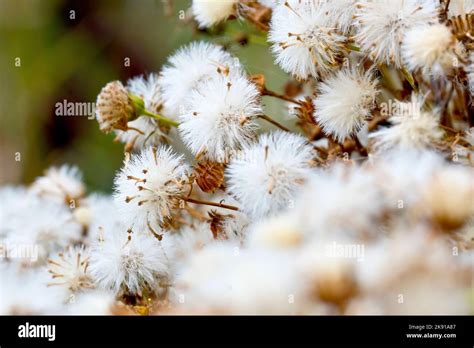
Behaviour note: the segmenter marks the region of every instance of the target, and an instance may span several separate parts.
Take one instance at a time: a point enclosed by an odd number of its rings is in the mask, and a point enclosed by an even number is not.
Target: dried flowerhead
[[[105,87],[103,87],[97,98],[97,103],[96,116],[102,131],[107,133],[115,129],[126,131],[128,127],[127,126],[128,121],[135,119],[133,103],[126,89],[119,80],[108,83]]]

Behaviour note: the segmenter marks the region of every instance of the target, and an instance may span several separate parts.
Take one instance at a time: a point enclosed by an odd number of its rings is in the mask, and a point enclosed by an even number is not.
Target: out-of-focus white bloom
[[[176,289],[177,295],[181,295],[184,304],[176,304],[178,311],[180,305],[185,306],[186,312],[190,310],[199,313],[280,314],[296,313],[304,307],[304,299],[300,292],[301,284],[295,276],[292,266],[292,259],[290,255],[271,252],[263,250],[243,250],[228,244],[219,243],[210,245],[194,255],[190,261],[180,274],[176,282]]]
[[[427,182],[421,194],[421,207],[434,222],[438,227],[445,231],[452,231],[458,229],[463,226],[474,213],[474,177],[472,172],[472,168],[467,168],[463,166],[450,166],[432,174],[433,178],[427,178]]]
[[[420,192],[426,184],[428,178],[430,178],[446,164],[440,154],[429,151],[408,151],[401,149],[389,152],[384,156],[373,156],[371,160],[375,177],[379,186],[387,200],[389,208],[394,209],[410,208],[420,199]]]
[[[254,139],[257,125],[255,120],[257,116],[262,114],[259,91],[256,86],[241,76],[228,77],[220,75],[201,85],[199,89],[192,92],[188,97],[183,114],[180,115],[181,122],[179,129],[182,139],[191,152],[198,157],[203,157],[216,162],[227,162],[234,152]]]
[[[316,121],[322,126],[325,133],[333,135],[339,142],[343,142],[345,138],[358,131],[362,127],[366,120],[370,116],[375,104],[375,100],[377,93],[376,84],[377,82],[373,79],[371,71],[363,73],[357,68],[339,70],[335,75],[322,82],[319,86],[319,91],[314,102],[315,109],[314,116]]]
[[[199,223],[195,226],[186,226],[182,228],[179,232],[173,235],[174,255],[180,259],[185,259],[189,257],[205,246],[213,241],[214,237],[210,229],[208,224],[204,223]]]
[[[14,258],[11,260],[32,265],[38,265],[45,261],[50,254],[62,250],[71,243],[79,241],[82,231],[82,227],[74,218],[69,208],[63,205],[37,198],[29,195],[28,204],[23,207],[23,211],[19,212],[17,218],[11,219],[10,225],[11,231],[5,240],[5,247],[19,250],[23,247],[25,251],[30,247],[34,247],[33,254]],[[25,219],[25,211],[29,216]]]
[[[96,107],[96,117],[100,126],[100,130],[107,133],[115,129],[127,130],[127,126],[128,120],[134,117],[134,108],[132,100],[130,98],[126,89],[120,81],[114,81],[109,83],[104,87],[102,89],[97,98]]]
[[[407,31],[401,48],[402,56],[407,68],[412,71],[420,69],[426,74],[437,76],[443,76],[453,71],[457,64],[461,64],[458,59],[463,55],[462,51],[462,47],[448,27],[442,24],[437,24],[433,25],[418,25]]]
[[[469,310],[469,299],[467,295],[472,279],[472,264],[463,267],[461,256],[454,253],[451,245],[418,230],[409,229],[401,231],[390,238],[367,248],[365,261],[357,264],[356,276],[362,293],[375,300],[381,310],[381,314],[439,314],[446,313],[467,314]],[[404,301],[401,306],[400,300]]]
[[[77,315],[111,315],[115,313],[113,311],[116,305],[115,296],[113,293],[100,290],[92,290],[75,295],[70,297],[69,303],[64,307],[66,314]]]
[[[422,110],[424,102],[423,97],[413,94],[410,102],[396,102],[395,107],[389,120],[392,124],[392,126],[384,128],[369,135],[370,138],[374,138],[374,143],[375,149],[379,152],[395,148],[420,150],[432,146],[434,142],[442,138],[444,132],[440,129],[438,117],[434,113]]]
[[[147,145],[158,145],[166,136],[168,129],[162,129],[159,124],[155,119],[148,116],[142,116],[138,115],[138,118],[128,123],[128,130],[124,131],[120,130],[116,130],[117,137],[122,143],[133,144],[133,149],[140,149]],[[129,92],[141,98],[144,102],[144,106],[146,110],[152,113],[159,114],[172,119],[174,115],[170,114],[167,110],[163,109],[163,103],[159,83],[159,79],[157,74],[152,73],[145,77],[139,76],[129,80],[126,86]]]
[[[0,239],[6,237],[12,229],[12,225],[16,225],[15,224],[14,220],[19,218],[21,219],[23,218],[18,216],[23,212],[24,212],[24,208],[28,206],[28,192],[26,188],[22,186],[5,186],[0,188],[0,200],[1,204],[0,215]]]
[[[258,222],[249,227],[249,244],[251,247],[256,246],[275,248],[289,248],[299,246],[303,241],[304,237],[299,224],[295,219],[293,214],[284,214],[277,216],[268,218]]]
[[[92,248],[90,256],[90,272],[97,284],[105,289],[109,289],[117,294],[122,291],[129,294],[140,294],[142,290],[154,291],[160,278],[164,278],[168,276],[168,261],[162,247],[157,239],[150,234],[138,233],[125,233],[126,227],[122,226],[120,230],[110,230],[106,231],[101,240],[96,243]]]
[[[61,167],[51,167],[45,172],[44,176],[38,177],[33,183],[31,187],[31,192],[43,198],[68,205],[70,205],[72,201],[76,201],[82,198],[85,193],[85,188],[82,179],[82,174],[79,169],[75,166],[62,165]],[[74,202],[76,206],[78,202]]]
[[[438,9],[436,0],[413,0],[407,1],[379,0],[375,1],[367,0],[360,0],[357,5],[356,18],[355,22],[357,26],[358,32],[355,39],[359,44],[364,52],[368,53],[371,59],[377,63],[393,64],[398,68],[402,68],[401,51],[401,45],[406,32],[411,28],[417,24],[428,24],[437,23]]]
[[[83,208],[88,210],[83,214],[88,216],[88,227],[87,244],[95,240],[97,240],[98,234],[103,228],[113,228],[121,223],[120,214],[117,214],[117,209],[113,197],[108,195],[93,193],[84,200]]]
[[[193,14],[198,23],[201,28],[209,27],[225,20],[232,14],[236,13],[236,6],[239,0],[193,0],[192,4],[192,8]]]
[[[60,313],[64,298],[66,298],[67,293],[64,288],[56,287],[48,287],[45,275],[36,269],[32,270],[19,269],[16,265],[0,263],[0,315],[54,315]]]
[[[207,81],[216,75],[222,74],[223,75],[242,74],[243,71],[239,61],[226,51],[220,46],[205,42],[194,42],[181,48],[168,59],[168,65],[164,66],[161,72],[159,82],[165,107],[171,115],[177,115],[181,113],[182,106],[189,96],[189,94],[201,84]]]
[[[295,271],[305,280],[305,286],[309,295],[321,301],[335,305],[343,303],[356,294],[357,282],[354,275],[355,263],[363,261],[364,255],[364,245],[345,244],[343,241],[329,243],[323,239],[304,244],[297,254]]]
[[[75,292],[93,287],[93,281],[88,271],[89,263],[89,250],[82,246],[78,247],[73,247],[69,246],[65,252],[60,252],[54,257],[48,260],[48,271],[54,280],[48,285],[58,285],[63,286],[72,292]]]
[[[280,1],[281,0],[258,0],[259,3],[272,9],[276,8],[279,5]]]
[[[269,40],[272,44],[272,50],[276,57],[276,61],[284,70],[299,79],[305,79],[311,76],[316,78],[338,67],[346,53],[346,47],[347,37],[338,32],[335,20],[330,14],[331,9],[324,2],[305,0],[288,0],[280,4],[274,11],[270,25]]]
[[[459,242],[460,248],[462,251],[462,248],[470,250],[471,254],[463,254],[468,257],[466,257],[465,261],[469,263],[472,263],[472,259],[474,246],[474,216],[472,216],[468,222],[458,231],[457,230],[457,235]]]
[[[229,192],[239,201],[241,210],[255,218],[259,218],[269,214],[274,214],[291,205],[296,193],[307,180],[311,172],[311,161],[314,156],[312,147],[301,136],[278,131],[277,132],[260,135],[258,143],[245,147],[238,157],[231,161],[227,170]]]
[[[161,146],[157,148],[151,147],[143,149],[139,154],[132,156],[130,161],[125,163],[115,179],[115,190],[114,197],[117,204],[133,225],[142,230],[148,227],[157,228],[157,223],[162,222],[164,218],[169,217],[173,209],[177,208],[181,197],[189,190],[188,181],[189,166],[184,162],[184,156],[174,154],[170,146]]]
[[[371,236],[378,233],[378,218],[383,213],[386,203],[380,189],[371,173],[364,169],[340,164],[333,167],[327,171],[318,171],[297,198],[294,210],[297,219],[307,235],[317,238],[324,236],[331,236],[335,237],[346,236],[350,238],[361,236]]]
[[[450,17],[455,16],[468,14],[474,11],[474,1],[472,0],[451,0],[449,6],[449,11],[448,13]]]

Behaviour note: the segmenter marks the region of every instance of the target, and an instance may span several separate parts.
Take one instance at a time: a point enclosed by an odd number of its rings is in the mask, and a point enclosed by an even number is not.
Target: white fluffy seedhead
[[[14,221],[19,219],[22,220],[21,213],[24,209],[28,207],[28,192],[26,188],[22,186],[4,186],[0,188],[0,200],[1,204],[0,215],[0,239],[5,238],[11,232],[16,232],[11,228],[15,225]]]
[[[372,111],[375,106],[375,101],[377,93],[376,84],[371,71],[364,73],[355,68],[341,70],[320,84],[316,99],[314,101],[315,110],[314,115],[315,119],[322,127],[325,133],[331,135],[340,142],[343,142],[345,138],[360,130],[370,116]]]
[[[384,128],[369,135],[369,137],[374,139],[374,146],[377,152],[380,152],[397,148],[402,149],[422,150],[433,145],[433,143],[442,138],[443,132],[439,126],[439,120],[435,112],[430,112],[423,110],[424,97],[413,94],[410,102],[396,102],[394,105],[394,110],[389,120],[392,124],[392,126]]]
[[[223,21],[236,12],[236,6],[239,0],[193,0],[192,5],[192,11],[195,18],[201,28],[210,27]]]
[[[441,170],[444,164],[444,161],[441,155],[433,151],[406,151],[406,149],[398,149],[386,153],[382,156],[372,156],[371,161],[374,167],[374,174],[378,179],[378,185],[381,189],[389,202],[389,206],[398,209],[400,205],[405,206],[412,206],[420,197],[420,189],[424,187],[428,179],[435,173]]]
[[[117,294],[123,292],[129,294],[139,294],[144,290],[152,291],[156,289],[159,279],[168,276],[168,266],[166,255],[158,240],[150,234],[126,232],[126,226],[122,226],[122,229],[106,231],[102,238],[92,247],[90,258],[90,272],[99,286],[107,290],[111,290]]]
[[[47,170],[44,175],[37,178],[31,186],[30,191],[34,194],[46,199],[59,203],[63,203],[69,205],[74,201],[81,199],[85,193],[85,188],[82,179],[82,174],[76,166],[63,165],[60,167],[52,167]]]
[[[78,247],[69,246],[65,252],[61,252],[48,260],[48,272],[50,273],[53,280],[49,285],[58,285],[67,288],[70,292],[74,292],[94,287],[93,286],[93,281],[88,269],[89,265],[89,250],[82,245]]]
[[[274,133],[260,135],[258,143],[245,147],[237,158],[233,159],[227,168],[228,186],[230,192],[239,201],[241,209],[251,217],[258,218],[269,214],[276,213],[292,204],[294,196],[309,177],[311,170],[311,162],[314,156],[312,147],[300,136],[279,131]]]
[[[184,102],[189,96],[189,94],[201,84],[207,81],[216,75],[224,75],[242,74],[242,68],[238,60],[220,46],[205,42],[194,42],[181,48],[168,59],[168,65],[163,67],[159,81],[163,95],[164,106],[169,110],[170,114],[175,115],[179,114]]]
[[[301,194],[297,197],[294,210],[301,227],[307,235],[317,238],[324,236],[334,238],[353,238],[367,234],[373,234],[377,232],[377,219],[383,211],[386,203],[374,177],[367,171],[359,167],[342,164],[338,164],[325,171],[319,170],[310,180]]]
[[[191,259],[180,272],[176,280],[177,293],[184,297],[187,311],[191,310],[195,313],[246,314],[284,314],[293,313],[304,308],[305,300],[301,290],[303,284],[294,271],[292,260],[289,255],[269,252],[264,250],[241,249],[227,243],[214,243],[193,255]]]
[[[169,146],[161,146],[157,148],[152,147],[146,148],[136,155],[132,156],[131,160],[125,163],[115,179],[115,200],[130,225],[142,229],[150,228],[154,230],[158,227],[158,224],[171,215],[172,211],[178,207],[180,199],[189,190],[188,181],[189,166],[184,162],[184,155],[175,155]]]
[[[356,5],[359,0],[324,0],[326,4],[328,14],[332,17],[338,28],[344,35],[348,35],[352,33],[353,29],[354,16],[356,11]],[[318,0],[321,2],[323,2],[323,0]]]
[[[280,1],[281,0],[258,0],[259,3],[272,9],[274,9],[279,5]]]
[[[452,247],[443,240],[432,235],[425,235],[422,230],[404,229],[385,239],[368,247],[366,253],[366,261],[356,264],[357,268],[355,273],[360,285],[360,289],[376,302],[382,314],[396,314],[423,313],[427,315],[439,313],[449,313],[466,314],[469,308],[465,294],[471,282],[472,267],[462,265],[463,255],[454,256]],[[391,300],[402,294],[408,306],[401,306],[399,302]],[[468,256],[472,258],[472,254]]]
[[[269,36],[269,40],[272,44],[272,51],[276,57],[276,61],[282,69],[299,79],[306,79],[311,76],[316,78],[338,67],[346,53],[346,47],[347,37],[341,34],[337,28],[335,17],[330,15],[330,8],[323,2],[304,0],[290,0],[281,3],[274,11],[271,22]]]
[[[43,263],[48,256],[66,248],[69,244],[77,242],[81,239],[82,227],[75,219],[70,208],[60,204],[32,196],[27,196],[27,204],[22,206],[22,210],[17,212],[10,216],[7,225],[10,231],[7,237],[4,241],[7,248],[11,247],[20,248],[34,248],[32,254],[21,257],[16,257],[11,261],[17,261],[20,263],[30,265],[38,265]]]
[[[121,221],[120,218],[121,218],[120,214],[117,214],[117,208],[113,196],[103,194],[93,193],[85,199],[83,206],[81,206],[82,212],[80,213],[81,217],[77,217],[78,213],[74,211],[75,217],[79,220],[86,220],[87,223],[83,223],[88,229],[87,237],[85,241],[88,245],[92,241],[97,240],[98,234],[103,227],[111,228],[118,225]]]
[[[217,162],[227,162],[234,152],[254,139],[257,125],[256,117],[262,114],[260,95],[257,87],[242,76],[227,77],[219,74],[190,94],[185,105],[185,112],[180,116],[181,122],[179,126],[179,132],[185,144],[196,157],[202,157]]]
[[[156,120],[150,117],[137,115],[138,119],[128,122],[129,129],[125,131],[119,130],[115,131],[120,141],[128,144],[132,144],[134,149],[140,149],[146,146],[151,146],[159,144],[166,136],[168,129],[161,128]],[[159,78],[157,74],[151,73],[145,77],[143,76],[138,76],[128,80],[126,88],[130,93],[139,97],[144,101],[144,106],[146,110],[152,113],[159,114],[172,119],[173,115],[163,108],[163,102],[159,82]]]
[[[360,0],[357,5],[356,18],[355,22],[357,27],[358,32],[355,39],[361,47],[363,52],[367,53],[371,59],[377,63],[393,64],[398,68],[402,68],[401,47],[405,34],[409,29],[418,24],[430,24],[437,23],[438,11],[437,1],[433,0],[409,0],[405,1],[399,0],[379,0],[375,1],[367,0]]]
[[[0,315],[55,315],[60,314],[64,299],[68,294],[63,288],[57,287],[48,287],[45,275],[45,272],[38,271],[38,269],[26,269],[17,267],[17,265],[2,262],[0,265],[0,282],[1,286],[0,293]]]
[[[459,60],[463,55],[462,45],[457,40],[449,28],[442,24],[436,24],[434,25],[418,25],[407,31],[401,49],[403,60],[407,68],[412,71],[420,69],[424,73],[428,75],[439,76],[444,76],[452,72],[454,68],[461,64]]]
[[[299,247],[301,246],[304,240],[303,230],[301,227],[296,215],[291,212],[289,213],[276,215],[261,220],[249,226],[247,242],[250,247],[255,248],[282,249],[289,249]]]

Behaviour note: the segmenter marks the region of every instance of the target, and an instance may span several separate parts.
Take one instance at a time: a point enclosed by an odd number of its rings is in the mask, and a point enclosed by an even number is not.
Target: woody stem
[[[303,103],[287,96],[269,90],[265,88],[262,93],[262,95],[269,96],[270,96],[281,99],[285,101],[293,103],[301,106]]]
[[[291,132],[288,128],[276,121],[272,118],[267,115],[263,114],[261,115],[258,116],[258,117],[263,119],[281,129],[284,131],[289,132]]]
[[[213,206],[231,210],[237,211],[240,209],[237,207],[225,204],[218,202],[214,202],[210,201],[200,200],[189,197],[183,197],[182,200],[187,202],[192,203],[204,205]]]

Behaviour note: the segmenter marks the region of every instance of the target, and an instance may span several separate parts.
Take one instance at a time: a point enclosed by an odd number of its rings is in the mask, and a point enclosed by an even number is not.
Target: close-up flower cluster
[[[184,10],[184,22],[202,36],[175,49],[157,71],[137,71],[127,80],[102,81],[103,88],[92,91],[96,96],[94,126],[106,143],[114,140],[122,161],[104,193],[89,188],[73,158],[45,169],[43,174],[21,184],[2,183],[0,190],[0,314],[275,314],[318,315],[474,314],[474,0],[192,0]],[[239,59],[237,50],[257,44],[273,58],[263,62],[282,71],[281,92],[269,87],[267,70],[255,71],[252,59]],[[237,35],[226,28],[244,27]],[[98,142],[90,153],[102,151]],[[98,162],[93,171],[105,171]]]

